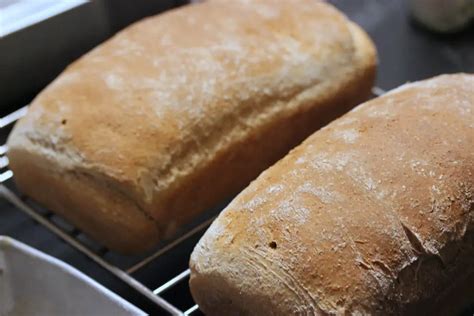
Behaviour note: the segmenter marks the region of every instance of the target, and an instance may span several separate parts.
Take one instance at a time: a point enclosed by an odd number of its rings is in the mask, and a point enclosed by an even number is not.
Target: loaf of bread
[[[17,124],[8,141],[10,163],[18,187],[29,196],[62,215],[88,234],[110,248],[124,253],[144,251],[207,208],[236,194],[262,171],[284,155],[312,132],[347,111],[368,96],[373,82],[376,62],[375,49],[365,33],[330,5],[315,0],[264,1],[218,1],[186,6],[140,22],[126,29],[70,66],[34,100],[27,116]]]
[[[191,275],[190,284],[193,297],[207,315],[382,315],[401,314],[432,315],[455,311],[467,302],[474,302],[474,75],[458,74],[444,76],[403,86],[381,97],[363,104],[311,136],[283,159],[264,172],[229,204],[213,223],[197,245],[191,257]]]

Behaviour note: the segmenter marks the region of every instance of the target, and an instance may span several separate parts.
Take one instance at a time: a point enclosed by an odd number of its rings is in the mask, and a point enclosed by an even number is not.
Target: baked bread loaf
[[[191,257],[191,275],[190,284],[193,297],[207,315],[385,315],[397,314],[436,315],[448,311],[451,315],[465,303],[474,300],[474,75],[458,74],[444,76],[403,86],[381,97],[363,104],[311,136],[283,159],[264,172],[221,213],[198,243]]]
[[[71,65],[34,100],[27,116],[18,123],[8,141],[10,161],[17,185],[26,194],[65,217],[81,229],[110,248],[124,253],[144,251],[207,208],[237,193],[263,170],[283,156],[312,132],[348,110],[368,96],[373,82],[376,62],[375,49],[365,33],[330,5],[313,0],[277,1],[265,0],[246,3],[240,1],[212,2],[186,6],[142,21],[124,30]]]

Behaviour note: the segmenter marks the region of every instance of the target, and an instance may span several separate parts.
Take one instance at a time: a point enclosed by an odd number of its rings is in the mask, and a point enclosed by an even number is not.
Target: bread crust
[[[474,75],[458,74],[441,76],[404,86],[361,105],[312,135],[283,159],[265,171],[230,203],[214,222],[194,249],[190,262],[191,272],[190,287],[195,300],[207,315],[333,315],[412,315],[433,315],[458,311],[474,294],[471,281],[474,266]]]
[[[144,251],[202,211],[235,194],[259,174],[312,132],[348,110],[368,96],[375,74],[375,48],[365,33],[328,4],[312,0],[282,1],[263,0],[246,4],[240,1],[212,2],[183,7],[136,23],[75,62],[34,100],[27,116],[16,125],[8,141],[10,161],[17,185],[25,193],[69,219],[81,229],[113,250],[127,253]],[[106,199],[116,195],[124,204],[119,207]],[[53,192],[41,187],[40,180],[55,187]],[[74,190],[73,186],[92,186],[90,190]],[[114,239],[125,232],[133,232],[124,239]],[[114,216],[124,217],[120,225]],[[117,207],[115,212],[105,210]]]

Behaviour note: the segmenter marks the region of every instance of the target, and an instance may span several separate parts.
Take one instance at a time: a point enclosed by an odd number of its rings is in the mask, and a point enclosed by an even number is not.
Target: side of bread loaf
[[[472,281],[474,270],[474,75],[458,74],[444,76],[403,86],[379,98],[366,102],[311,136],[282,160],[264,172],[221,213],[197,245],[191,257],[191,275],[190,284],[193,297],[207,315],[250,315],[395,314],[438,314],[441,310],[453,312],[469,299],[474,300]]]
[[[367,35],[328,4],[311,0],[283,1],[261,0],[247,3],[240,1],[212,2],[186,6],[140,22],[126,29],[70,66],[34,100],[27,116],[18,123],[8,140],[9,156],[17,185],[24,192],[67,218],[87,233],[111,248],[124,252],[138,252],[151,247],[161,238],[170,235],[177,227],[208,207],[236,193],[263,170],[285,154],[312,132],[343,113],[368,96],[374,77],[376,59],[375,50]]]

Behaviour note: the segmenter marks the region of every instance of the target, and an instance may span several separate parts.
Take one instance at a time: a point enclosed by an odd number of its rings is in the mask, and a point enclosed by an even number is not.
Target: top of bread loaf
[[[263,121],[289,104],[284,101],[304,95],[306,90],[315,86],[334,83],[329,79],[344,76],[354,70],[360,61],[362,50],[370,52],[363,57],[374,60],[373,48],[357,47],[359,33],[342,14],[327,4],[312,0],[278,1],[265,0],[246,5],[243,1],[211,2],[183,7],[139,22],[121,32],[71,65],[33,101],[27,116],[18,123],[9,141],[10,148],[28,148],[58,161],[58,167],[79,170],[114,186],[135,201],[153,217],[167,210],[146,207],[159,202],[161,189],[178,187],[180,180],[196,168],[201,168],[207,157],[224,148],[232,141],[244,137],[256,122]]]
[[[310,137],[282,160],[264,172],[222,212],[200,241],[191,257],[191,285],[204,311],[222,309],[282,314],[355,313],[401,313],[405,304],[416,303],[441,291],[439,285],[462,263],[460,254],[472,247],[466,236],[474,232],[474,75],[444,75],[430,80],[405,85],[381,97],[363,104]],[[458,276],[468,271],[461,267]]]

